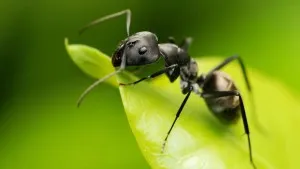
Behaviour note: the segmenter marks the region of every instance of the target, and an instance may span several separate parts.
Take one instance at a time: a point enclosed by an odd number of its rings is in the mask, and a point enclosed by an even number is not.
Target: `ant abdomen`
[[[239,119],[240,115],[239,111],[240,109],[239,105],[240,107],[239,97],[235,95],[231,95],[231,96],[218,97],[214,98],[212,97],[204,98],[205,101],[207,105],[210,110],[220,121],[228,123],[234,123]],[[203,92],[206,93],[210,93],[216,91],[237,91],[237,89],[235,85],[228,75],[226,73],[219,71],[214,71],[212,75],[205,83],[203,86]]]

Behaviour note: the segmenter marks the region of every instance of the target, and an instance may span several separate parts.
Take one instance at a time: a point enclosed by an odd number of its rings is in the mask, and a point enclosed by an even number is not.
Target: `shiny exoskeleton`
[[[124,86],[136,84],[144,80],[153,78],[162,74],[166,74],[170,81],[173,82],[180,77],[180,85],[182,93],[186,95],[177,112],[174,120],[165,138],[162,148],[163,151],[169,136],[189,97],[192,92],[198,95],[205,100],[206,104],[210,110],[217,118],[223,122],[232,123],[239,119],[240,115],[242,118],[245,132],[247,135],[250,157],[250,161],[253,167],[256,168],[253,161],[250,134],[243,100],[232,79],[225,73],[219,70],[236,59],[239,62],[249,91],[251,91],[251,89],[244,64],[239,56],[233,56],[226,59],[206,74],[198,75],[198,65],[189,55],[187,51],[191,43],[191,38],[186,38],[180,46],[176,45],[174,40],[170,38],[168,43],[159,43],[157,36],[153,33],[147,31],[139,32],[129,36],[129,32],[131,16],[131,10],[126,10],[103,17],[92,22],[82,29],[81,32],[94,25],[106,20],[125,14],[127,15],[127,33],[128,37],[122,41],[112,56],[112,65],[118,69],[110,74],[100,79],[93,84],[79,97],[78,106],[86,94],[93,88],[100,83],[123,70],[129,66],[141,66],[154,63],[161,57],[164,59],[165,67],[162,69],[148,76],[131,83],[123,84],[119,84]]]

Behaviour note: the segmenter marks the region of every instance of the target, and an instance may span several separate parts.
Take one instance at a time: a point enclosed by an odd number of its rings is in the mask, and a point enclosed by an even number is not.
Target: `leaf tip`
[[[68,45],[69,47],[69,42],[67,36],[65,39],[64,37],[64,42],[65,48],[68,54],[70,55]]]
[[[68,38],[64,38],[65,47],[66,46],[68,46],[69,42],[68,43]]]

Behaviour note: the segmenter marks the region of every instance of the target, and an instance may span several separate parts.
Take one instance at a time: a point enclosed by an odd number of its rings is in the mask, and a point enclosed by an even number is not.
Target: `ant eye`
[[[145,47],[141,47],[138,52],[139,52],[140,55],[142,55],[146,53],[147,52],[147,48],[144,46]]]

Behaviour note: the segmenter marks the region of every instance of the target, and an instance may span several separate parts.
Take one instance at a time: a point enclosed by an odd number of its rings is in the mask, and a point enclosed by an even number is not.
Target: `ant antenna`
[[[80,29],[79,34],[81,34],[86,30],[91,27],[96,25],[104,21],[126,14],[126,26],[127,36],[131,35],[130,34],[129,30],[130,32],[131,17],[131,13],[130,9],[127,9],[116,13],[105,16],[93,21],[82,28]],[[123,53],[123,54],[120,67],[119,69],[107,75],[100,79],[99,79],[91,85],[82,93],[77,102],[77,107],[79,107],[83,100],[90,91],[98,85],[109,78],[119,73],[123,70],[125,69],[126,64],[126,60],[125,53]]]
[[[126,10],[121,11],[113,14],[102,17],[93,21],[82,28],[80,29],[79,34],[81,34],[86,30],[91,27],[96,25],[104,21],[120,16],[124,14],[126,14],[126,26],[127,36],[131,35],[129,34],[131,21],[131,13],[130,9],[126,9]]]
[[[91,85],[82,93],[77,102],[77,107],[79,107],[83,100],[90,91],[102,82],[115,75],[119,73],[123,70],[125,69],[126,63],[126,57],[125,53],[123,53],[121,65],[119,69],[107,75],[100,79],[99,79]]]

